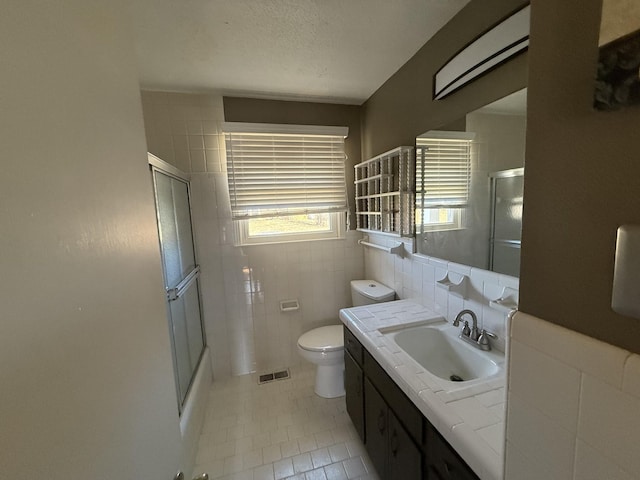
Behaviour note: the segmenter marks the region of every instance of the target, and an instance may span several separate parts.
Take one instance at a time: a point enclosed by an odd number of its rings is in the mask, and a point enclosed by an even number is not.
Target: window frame
[[[434,222],[424,223],[422,220],[420,223],[416,222],[416,232],[420,233],[442,231],[450,231],[463,229],[463,207],[427,207],[422,210],[445,210],[450,211],[454,219],[450,222]],[[417,210],[421,210],[416,207],[416,220],[424,218],[423,214],[418,215]]]
[[[277,233],[262,235],[250,235],[249,230],[249,222],[260,217],[234,220],[235,239],[238,246],[262,245],[270,244],[291,243],[309,241],[345,239],[345,216],[344,212],[324,212],[329,218],[329,230],[325,231],[302,232],[290,233]]]
[[[234,216],[233,199],[229,196],[231,204],[234,229],[234,244],[240,246],[274,244],[310,241],[344,239],[348,212],[348,196],[346,182],[346,153],[342,141],[342,181],[344,185],[344,207],[329,203],[324,206],[313,205],[299,206],[289,209],[285,207],[274,205],[272,210],[264,203],[253,211],[250,206],[236,207],[239,212]],[[309,141],[309,137],[320,136],[347,137],[348,127],[340,127],[309,125],[267,124],[231,122],[224,122],[223,129],[227,152],[233,151],[233,144],[229,145],[227,140],[233,141],[233,134],[242,135],[257,134],[272,138],[276,146],[278,135],[299,136],[302,145]],[[293,216],[303,214],[326,214],[329,218],[329,229],[324,231],[275,232],[268,234],[250,235],[250,222],[260,218]],[[243,161],[238,157],[227,160],[227,181],[231,192],[231,181],[236,182],[234,164]],[[300,172],[304,172],[305,182],[306,176],[305,168],[315,169],[302,160]],[[327,151],[327,160],[335,164],[336,158],[331,159],[331,149]],[[270,156],[265,148],[266,158],[270,158],[277,164],[277,156]],[[304,158],[308,153],[302,153],[300,157]],[[314,151],[311,152],[312,164]],[[328,197],[335,201],[336,197]],[[287,161],[291,158],[282,157]],[[233,184],[236,189],[239,184]],[[271,190],[272,195],[276,188]],[[331,163],[327,166],[331,169]]]
[[[468,204],[468,199],[470,194],[472,170],[471,152],[472,142],[475,137],[475,133],[462,131],[440,131],[434,130],[422,135],[416,139],[416,176],[415,229],[417,234],[429,232],[460,230],[464,228],[463,213]],[[425,186],[422,178],[418,176],[418,172],[424,172],[426,159],[422,158],[421,150],[428,148],[429,141],[436,142],[451,142],[452,146],[461,146],[463,142],[467,144],[467,155],[466,190],[464,194],[464,199],[455,199],[450,202],[444,199],[441,203],[425,202]],[[424,223],[424,210],[442,210],[450,211],[453,217],[453,222],[438,222]],[[419,167],[418,162],[423,162]]]

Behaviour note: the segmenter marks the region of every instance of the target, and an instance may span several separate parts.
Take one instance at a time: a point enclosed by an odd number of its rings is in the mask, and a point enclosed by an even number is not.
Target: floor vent
[[[276,380],[282,380],[290,378],[290,374],[289,369],[280,370],[275,372],[273,372],[259,375],[258,384],[262,384],[270,382]]]

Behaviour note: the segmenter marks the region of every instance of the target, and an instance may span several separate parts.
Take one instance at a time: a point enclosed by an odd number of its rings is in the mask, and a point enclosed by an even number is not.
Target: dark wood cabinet
[[[365,446],[373,465],[382,478],[389,479],[417,480],[421,479],[422,465],[422,451],[415,443],[385,400],[368,378],[365,378],[365,421],[367,434]]]
[[[432,427],[427,433],[427,442],[426,463],[428,475],[427,476],[428,480],[477,480],[478,478],[457,453],[439,433]]]
[[[364,392],[363,356],[364,348],[351,332],[345,326],[344,330],[345,360],[345,376],[346,408],[348,413],[361,440],[365,442]]]
[[[389,430],[389,454],[387,476],[384,478],[395,479],[418,479],[422,478],[422,467],[423,457],[421,449],[417,446],[391,410],[388,411]]]
[[[362,368],[358,365],[353,357],[347,352],[345,352],[345,373],[346,409],[358,434],[363,442],[365,441],[364,397],[364,380]]]
[[[377,472],[382,478],[386,478],[388,450],[388,408],[386,402],[367,378],[364,379],[365,390],[365,428],[367,433],[366,438],[365,447],[374,466]]]
[[[363,440],[371,461],[379,476],[384,480],[480,480],[464,461],[428,421],[370,354],[366,350],[349,330],[345,326],[345,381],[347,410],[358,432]]]

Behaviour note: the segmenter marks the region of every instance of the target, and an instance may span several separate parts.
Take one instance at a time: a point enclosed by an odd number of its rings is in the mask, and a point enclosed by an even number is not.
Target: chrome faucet
[[[453,326],[459,326],[464,315],[469,314],[472,320],[472,325],[470,329],[469,322],[465,320],[463,329],[459,336],[459,338],[479,349],[487,351],[491,350],[489,338],[496,338],[498,337],[494,334],[483,329],[480,333],[477,324],[477,317],[475,313],[469,309],[465,309],[458,313],[458,314],[453,322]]]
[[[460,322],[465,314],[469,314],[472,319],[472,326],[470,330],[469,328],[468,321],[465,321],[465,326],[462,333],[473,340],[477,340],[479,337],[479,333],[477,325],[477,317],[475,313],[469,309],[465,309],[460,312],[456,317],[453,323],[454,326],[459,326]]]

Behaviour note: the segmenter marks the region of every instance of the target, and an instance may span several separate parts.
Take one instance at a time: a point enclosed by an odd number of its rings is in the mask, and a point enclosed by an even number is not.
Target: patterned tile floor
[[[194,473],[208,472],[210,478],[228,480],[340,480],[363,479],[378,480],[364,448],[346,412],[344,398],[324,399],[315,395],[313,389],[315,371],[312,365],[291,368],[291,378],[258,385],[256,375],[247,375],[213,383],[199,445]]]

